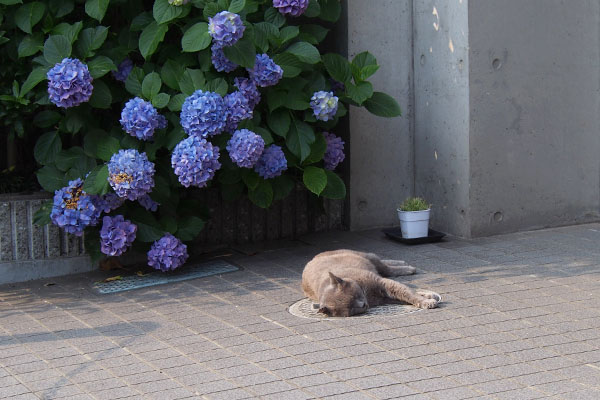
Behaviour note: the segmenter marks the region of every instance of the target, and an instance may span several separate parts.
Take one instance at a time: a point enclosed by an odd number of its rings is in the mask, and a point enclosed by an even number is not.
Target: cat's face
[[[353,280],[344,280],[336,276],[330,272],[330,282],[322,293],[320,299],[320,304],[319,312],[323,313],[330,316],[341,317],[346,317],[363,313],[368,310],[368,305],[366,296],[364,290]]]

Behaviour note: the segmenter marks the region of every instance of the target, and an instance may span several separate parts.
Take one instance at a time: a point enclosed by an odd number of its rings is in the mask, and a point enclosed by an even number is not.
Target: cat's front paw
[[[438,304],[438,301],[434,299],[425,299],[420,301],[416,304],[415,305],[420,308],[425,309],[429,309],[436,308]]]
[[[430,291],[424,290],[418,290],[416,293],[421,296],[427,299],[433,299],[437,300],[439,296],[435,293]]]

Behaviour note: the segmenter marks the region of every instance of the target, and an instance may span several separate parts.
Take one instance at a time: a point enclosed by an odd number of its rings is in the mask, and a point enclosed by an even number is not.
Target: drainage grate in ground
[[[423,310],[408,304],[388,304],[369,309],[367,313],[354,316],[351,318],[368,318],[384,316],[394,316],[413,313],[421,311]],[[320,313],[318,313],[318,309],[314,308],[311,299],[306,298],[296,302],[287,309],[292,315],[303,318],[326,320],[340,320],[340,317],[330,317]],[[441,303],[441,295],[434,293],[440,301]]]
[[[167,273],[159,272],[161,271],[152,272],[143,276],[134,275],[130,276],[124,276],[123,279],[115,281],[95,283],[93,287],[95,291],[101,294],[107,294],[136,289],[192,279],[232,272],[239,270],[239,268],[229,263],[222,260],[214,260],[212,261],[189,265],[175,271]]]

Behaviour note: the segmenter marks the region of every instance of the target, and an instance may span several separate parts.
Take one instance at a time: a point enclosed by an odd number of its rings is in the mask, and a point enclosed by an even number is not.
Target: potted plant
[[[430,214],[430,205],[423,199],[419,197],[409,197],[397,208],[403,238],[408,239],[419,238],[428,236],[428,230]]]

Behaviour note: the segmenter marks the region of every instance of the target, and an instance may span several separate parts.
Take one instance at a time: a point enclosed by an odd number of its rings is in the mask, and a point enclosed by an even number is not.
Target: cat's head
[[[341,317],[345,317],[363,313],[368,310],[368,305],[365,293],[358,283],[351,279],[343,279],[329,272],[329,282],[322,292],[319,301],[319,312],[330,316]]]

